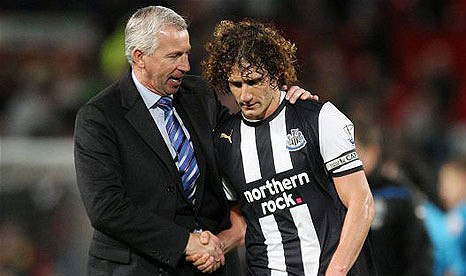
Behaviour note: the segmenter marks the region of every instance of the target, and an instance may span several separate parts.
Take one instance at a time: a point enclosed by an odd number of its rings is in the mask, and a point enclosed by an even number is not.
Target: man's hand
[[[204,273],[209,273],[214,271],[218,269],[218,268],[222,266],[222,263],[219,261],[215,261],[213,256],[209,256],[208,254],[200,255],[196,254],[192,256],[190,256],[190,260],[192,260],[193,265],[197,267],[198,269]]]
[[[186,249],[186,260],[192,262],[194,266],[195,266],[204,273],[208,272],[212,272],[216,270],[225,263],[225,258],[223,254],[223,249],[220,240],[214,235],[210,231],[205,231],[199,234],[197,233],[191,233],[188,242]]]
[[[296,99],[307,100],[313,100],[318,101],[319,99],[318,95],[314,95],[312,94],[308,91],[298,86],[292,86],[290,89],[285,85],[280,88],[282,89],[280,90],[287,91],[285,98],[291,103],[293,104],[298,100]]]

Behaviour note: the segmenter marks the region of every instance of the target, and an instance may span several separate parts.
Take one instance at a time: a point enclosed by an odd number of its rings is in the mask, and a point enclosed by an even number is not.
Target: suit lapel
[[[183,192],[181,181],[178,170],[166,145],[164,140],[136,88],[131,77],[131,71],[120,81],[120,87],[122,98],[122,107],[127,109],[128,111],[125,117],[142,138],[157,155],[178,182],[177,187]],[[209,127],[201,99],[198,95],[184,91],[183,87],[174,96],[174,105],[184,124],[189,132],[193,143],[197,161],[201,173],[197,181],[196,196],[196,205],[201,204],[207,170],[205,154],[212,146],[207,143],[211,143],[211,139],[205,135],[210,135],[211,131]]]
[[[180,179],[176,166],[169,151],[166,146],[165,142],[143,101],[132,80],[131,73],[128,73],[125,78],[121,80],[120,87],[122,98],[122,107],[128,109],[128,111],[125,117],[143,139],[156,154],[176,179]]]

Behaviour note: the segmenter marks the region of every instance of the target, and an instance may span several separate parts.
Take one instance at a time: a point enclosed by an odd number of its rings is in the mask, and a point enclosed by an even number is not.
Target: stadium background
[[[389,164],[394,175],[404,177],[427,199],[438,203],[438,194],[435,188],[439,166],[452,155],[466,150],[466,0],[381,0],[377,1],[301,0],[261,0],[239,1],[230,0],[146,1],[6,0],[1,3],[0,22],[0,129],[1,133],[0,210],[0,275],[83,275],[91,231],[76,189],[72,155],[72,138],[75,114],[80,105],[119,76],[128,66],[123,53],[123,24],[136,8],[148,5],[163,5],[171,8],[187,18],[190,24],[192,51],[190,58],[193,74],[201,73],[200,61],[205,57],[203,45],[209,38],[216,23],[222,19],[240,19],[247,17],[273,23],[281,29],[285,37],[295,42],[298,48],[300,85],[320,96],[321,100],[330,100],[351,117],[372,122],[383,129],[384,160]],[[221,97],[225,104],[232,106],[231,98]]]

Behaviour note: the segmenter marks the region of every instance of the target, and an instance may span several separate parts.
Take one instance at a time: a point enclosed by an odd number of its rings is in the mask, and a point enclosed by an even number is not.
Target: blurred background
[[[193,74],[201,74],[200,62],[206,55],[203,46],[210,37],[216,23],[223,19],[239,20],[247,17],[275,24],[286,38],[294,42],[298,49],[299,85],[319,95],[322,101],[330,100],[354,121],[356,133],[365,133],[365,129],[376,128],[380,134],[380,158],[376,166],[385,177],[395,180],[408,190],[415,216],[424,222],[428,212],[421,207],[431,204],[445,215],[459,204],[447,205],[439,184],[440,170],[452,160],[463,160],[466,152],[466,0],[365,0],[355,1],[333,0],[252,0],[246,1],[222,0],[149,1],[4,0],[1,4],[0,19],[0,119],[1,146],[0,179],[0,275],[84,275],[91,229],[76,188],[73,161],[73,131],[75,114],[80,106],[121,75],[128,67],[124,54],[124,23],[136,9],[148,5],[163,5],[173,9],[189,20],[192,49],[190,60]],[[465,205],[466,168],[459,166],[459,177],[451,181],[461,197],[456,202]],[[432,258],[436,259],[434,234],[430,236],[424,249]],[[464,237],[465,219],[446,225],[446,231],[452,227]],[[233,107],[231,98],[220,96],[225,105]],[[392,194],[384,193],[379,202],[393,198]],[[426,262],[426,270],[430,273],[437,269]],[[460,252],[466,253],[466,248],[459,247]],[[398,230],[405,226],[394,226]]]

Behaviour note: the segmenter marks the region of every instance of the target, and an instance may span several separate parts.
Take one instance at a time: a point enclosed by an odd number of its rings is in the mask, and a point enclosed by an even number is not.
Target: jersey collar
[[[252,127],[256,127],[267,123],[271,121],[281,112],[288,102],[285,98],[285,92],[281,91],[280,102],[279,106],[277,108],[270,116],[265,119],[261,120],[252,120],[245,118],[243,114],[240,111],[242,121],[247,125]]]

